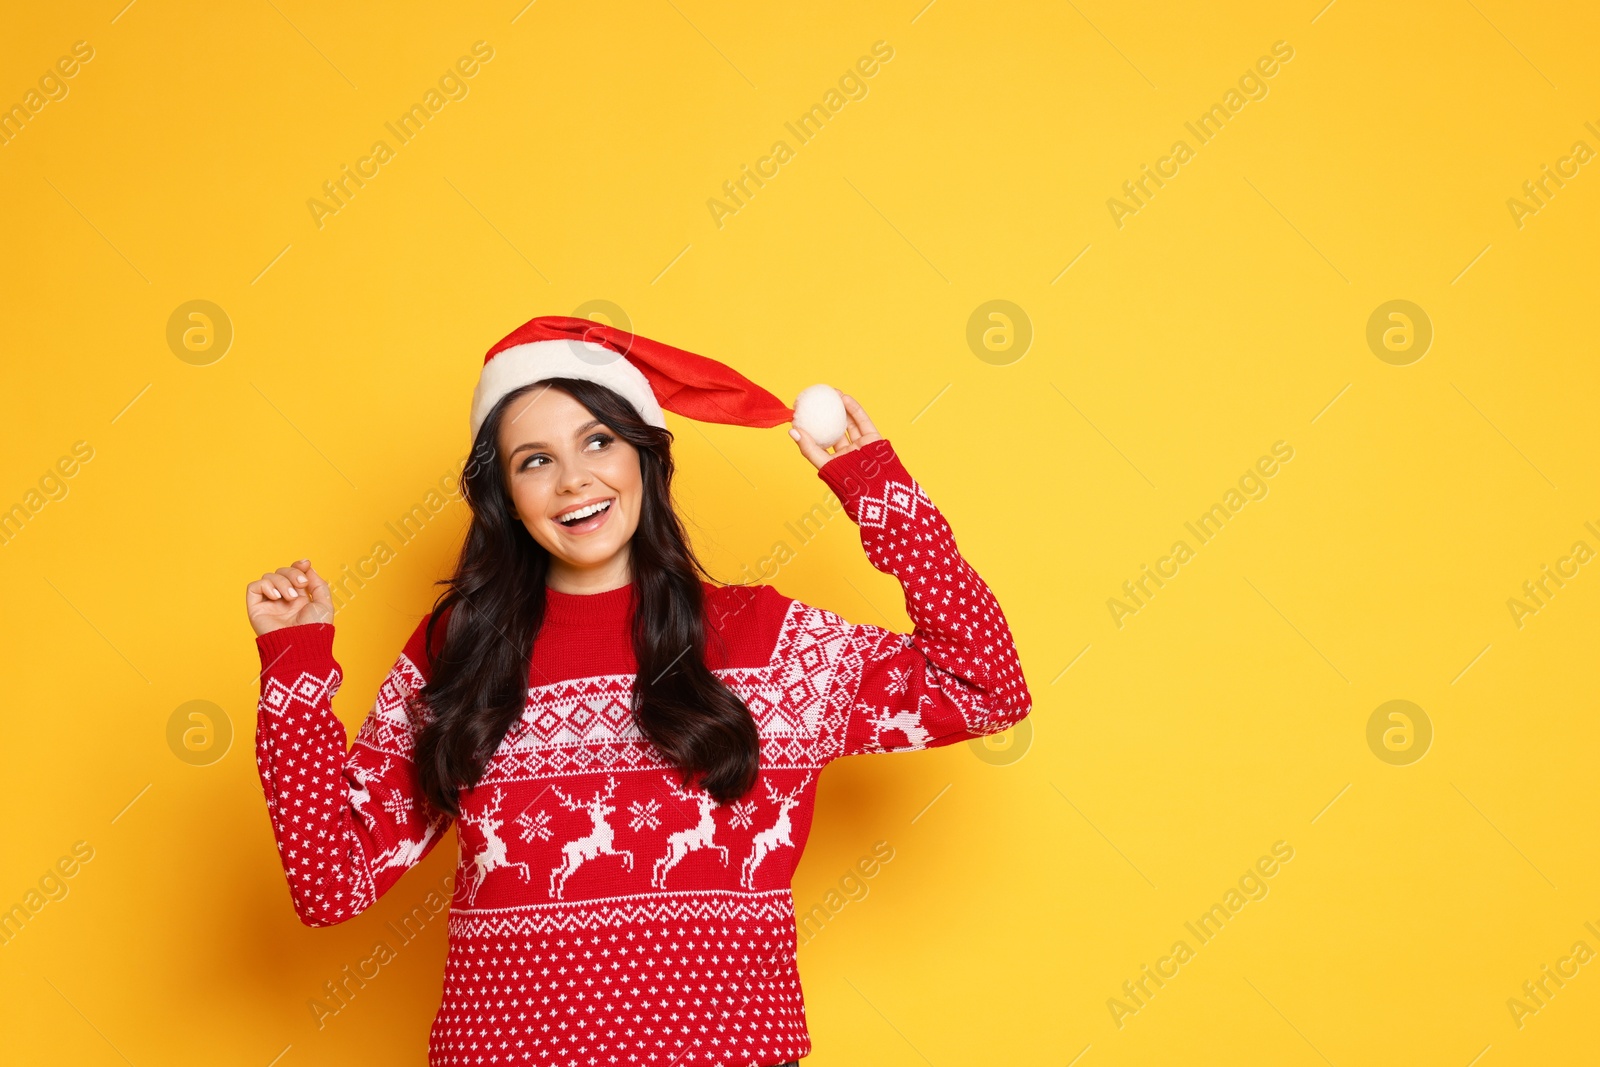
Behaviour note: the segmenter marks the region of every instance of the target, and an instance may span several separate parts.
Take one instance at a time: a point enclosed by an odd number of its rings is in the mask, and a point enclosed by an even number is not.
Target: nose
[[[567,493],[574,493],[588,486],[594,480],[584,460],[581,456],[577,459],[562,465],[557,487],[560,492]]]

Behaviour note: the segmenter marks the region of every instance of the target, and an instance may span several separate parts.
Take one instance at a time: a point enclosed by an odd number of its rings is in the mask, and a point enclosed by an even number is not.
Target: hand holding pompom
[[[880,440],[881,436],[860,404],[851,396],[832,390],[841,401],[846,418],[840,435],[832,441],[821,444],[811,435],[813,429],[818,433],[830,433],[826,418],[817,419],[811,405],[818,401],[803,403],[812,391],[832,388],[819,386],[805,391],[796,403],[796,418],[789,435],[795,440],[802,454],[818,469],[835,457],[854,450],[872,441]],[[826,415],[826,398],[822,397],[822,413]],[[831,454],[827,451],[828,444],[834,448]],[[848,429],[848,438],[843,432]]]
[[[845,434],[847,415],[838,390],[825,384],[810,386],[800,393],[793,406],[793,425],[807,434],[815,441],[826,447],[838,442]]]

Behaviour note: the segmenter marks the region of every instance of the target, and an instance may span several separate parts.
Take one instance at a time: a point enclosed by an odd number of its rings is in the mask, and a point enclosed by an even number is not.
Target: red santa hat
[[[493,406],[506,395],[526,385],[549,378],[566,377],[596,382],[613,390],[630,402],[646,423],[665,429],[663,409],[700,421],[768,428],[793,420],[794,410],[780,399],[719,361],[583,318],[541,315],[526,322],[489,349],[472,399],[471,428],[473,441]]]

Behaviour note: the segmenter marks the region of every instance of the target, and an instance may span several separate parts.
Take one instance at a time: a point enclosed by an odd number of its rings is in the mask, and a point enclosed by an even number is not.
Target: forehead
[[[544,440],[562,439],[576,433],[595,417],[583,405],[562,390],[544,386],[538,386],[509,404],[500,427],[501,443],[518,443],[535,439]]]

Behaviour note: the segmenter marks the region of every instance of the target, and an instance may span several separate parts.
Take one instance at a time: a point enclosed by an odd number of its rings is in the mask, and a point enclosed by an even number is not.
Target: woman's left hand
[[[833,448],[831,454],[808,434],[797,427],[791,427],[790,436],[795,440],[802,454],[818,469],[837,456],[853,451],[870,442],[880,440],[881,436],[860,404],[850,395],[841,393],[847,417],[847,434],[837,442],[830,442]]]

